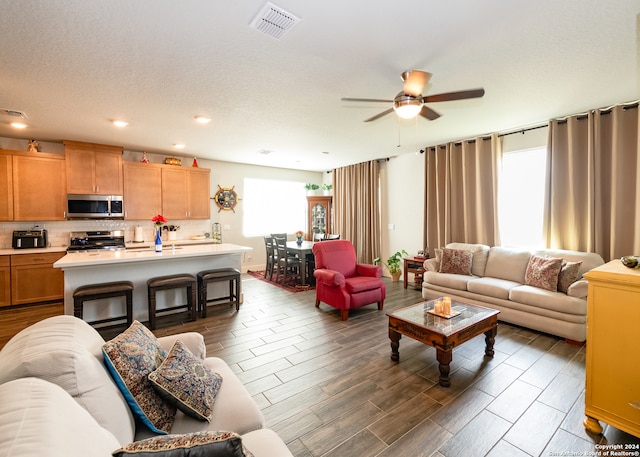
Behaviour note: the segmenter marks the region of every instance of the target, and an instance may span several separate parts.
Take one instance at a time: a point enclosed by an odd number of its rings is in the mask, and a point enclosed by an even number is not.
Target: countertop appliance
[[[45,248],[47,245],[47,230],[43,229],[31,229],[33,230],[19,231],[13,231],[12,246],[14,249]]]
[[[67,194],[67,219],[124,219],[124,214],[123,197],[114,195],[75,194]]]
[[[125,249],[125,244],[124,231],[89,231],[85,232],[71,232],[71,236],[69,246],[67,249],[68,252],[79,251],[93,251],[109,249]]]

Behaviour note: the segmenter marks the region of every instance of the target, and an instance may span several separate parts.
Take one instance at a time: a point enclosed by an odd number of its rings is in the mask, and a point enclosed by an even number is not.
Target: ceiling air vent
[[[5,109],[0,109],[0,115],[2,115],[23,119],[27,119],[27,117],[26,113],[17,110]]]
[[[284,10],[268,2],[267,2],[252,21],[250,27],[264,33],[277,39],[279,39],[292,27],[297,23],[300,19]]]

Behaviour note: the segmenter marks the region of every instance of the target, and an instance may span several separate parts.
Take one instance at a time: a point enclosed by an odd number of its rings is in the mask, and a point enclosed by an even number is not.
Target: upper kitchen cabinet
[[[172,166],[164,166],[162,170],[162,214],[169,219],[208,219],[210,215],[210,170],[203,168],[192,168]]]
[[[0,155],[0,221],[13,221],[13,189],[12,166],[12,156],[8,154]]]
[[[155,164],[125,161],[123,166],[124,178],[124,206],[126,219],[141,219],[150,220],[156,215],[162,213],[162,196],[161,189],[162,177],[161,172],[163,166]]]
[[[121,147],[64,140],[67,178],[66,190],[68,194],[89,194],[112,195],[123,195],[123,177],[122,160],[123,148]]]
[[[44,221],[65,220],[66,215],[65,158],[60,154],[36,153],[19,152],[15,151],[12,156],[13,180],[13,195],[14,199],[13,208],[15,221]]]

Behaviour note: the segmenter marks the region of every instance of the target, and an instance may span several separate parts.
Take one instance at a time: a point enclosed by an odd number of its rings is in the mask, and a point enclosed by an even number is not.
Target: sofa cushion
[[[159,392],[169,401],[175,404],[182,411],[198,419],[210,421],[215,399],[220,387],[222,380],[219,374],[213,372],[197,358],[192,353],[181,341],[177,340],[164,360],[156,370],[149,374],[148,379]]]
[[[526,269],[531,255],[529,251],[497,246],[490,248],[486,266],[484,276],[517,282],[523,284]]]
[[[133,441],[135,430],[134,420],[125,400],[103,364],[101,349],[104,341],[95,329],[82,320],[69,315],[62,315],[45,319],[26,328],[13,337],[0,352],[0,384],[15,379],[27,377],[36,377],[58,385],[66,391],[76,402],[90,413],[100,425],[108,430],[123,444]]]
[[[488,277],[484,277],[482,278],[476,278],[468,282],[467,289],[470,292],[503,299],[509,299],[509,290],[522,284],[512,281]]]
[[[471,275],[471,270],[473,255],[472,251],[445,248],[443,251],[439,272],[444,273],[466,275]]]
[[[467,282],[475,277],[468,275],[449,274],[431,271],[425,271],[423,275],[423,286],[429,284],[461,290],[467,290]]]
[[[525,273],[525,285],[529,285],[551,291],[557,291],[559,274],[562,268],[562,259],[532,255],[528,263]]]
[[[559,275],[558,279],[558,283],[557,290],[560,292],[567,293],[570,285],[579,279],[579,274],[582,263],[582,261],[578,262],[563,262],[562,268]]]
[[[533,306],[554,311],[561,313],[586,316],[586,300],[579,298],[568,296],[562,293],[547,290],[532,286],[522,285],[510,289],[509,299],[514,302]]]
[[[156,433],[168,433],[171,429],[176,411],[176,407],[164,401],[154,389],[148,377],[162,362],[166,356],[166,352],[152,333],[138,321],[134,321],[130,327],[118,336],[104,344],[103,349],[105,363],[134,414],[148,427]]]
[[[478,276],[484,276],[487,261],[490,248],[489,246],[482,244],[459,243],[455,242],[454,243],[450,243],[445,247],[452,249],[467,250],[472,252],[473,256],[471,274]]]
[[[121,445],[113,434],[99,425],[89,412],[78,404],[67,392],[57,385],[40,379],[31,377],[17,379],[0,385],[0,455],[7,456],[34,457],[101,457],[108,456]]]
[[[583,261],[579,273],[579,279],[588,271],[599,266],[604,264],[604,260],[599,254],[587,252],[569,250],[553,249],[546,249],[542,250],[533,251],[533,254],[563,259],[564,261],[571,262]]]
[[[125,457],[129,455],[135,455],[141,457],[204,457],[208,456],[223,457],[252,457],[251,453],[244,448],[241,438],[238,434],[231,432],[218,432],[199,432],[184,434],[159,436],[134,442],[113,452],[113,457]]]

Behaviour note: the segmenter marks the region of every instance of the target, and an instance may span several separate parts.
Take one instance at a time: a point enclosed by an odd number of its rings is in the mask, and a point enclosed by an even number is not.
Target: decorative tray
[[[442,318],[449,319],[461,314],[461,311],[453,309],[452,309],[450,314],[439,313],[435,312],[436,311],[432,309],[427,311],[429,313]]]

